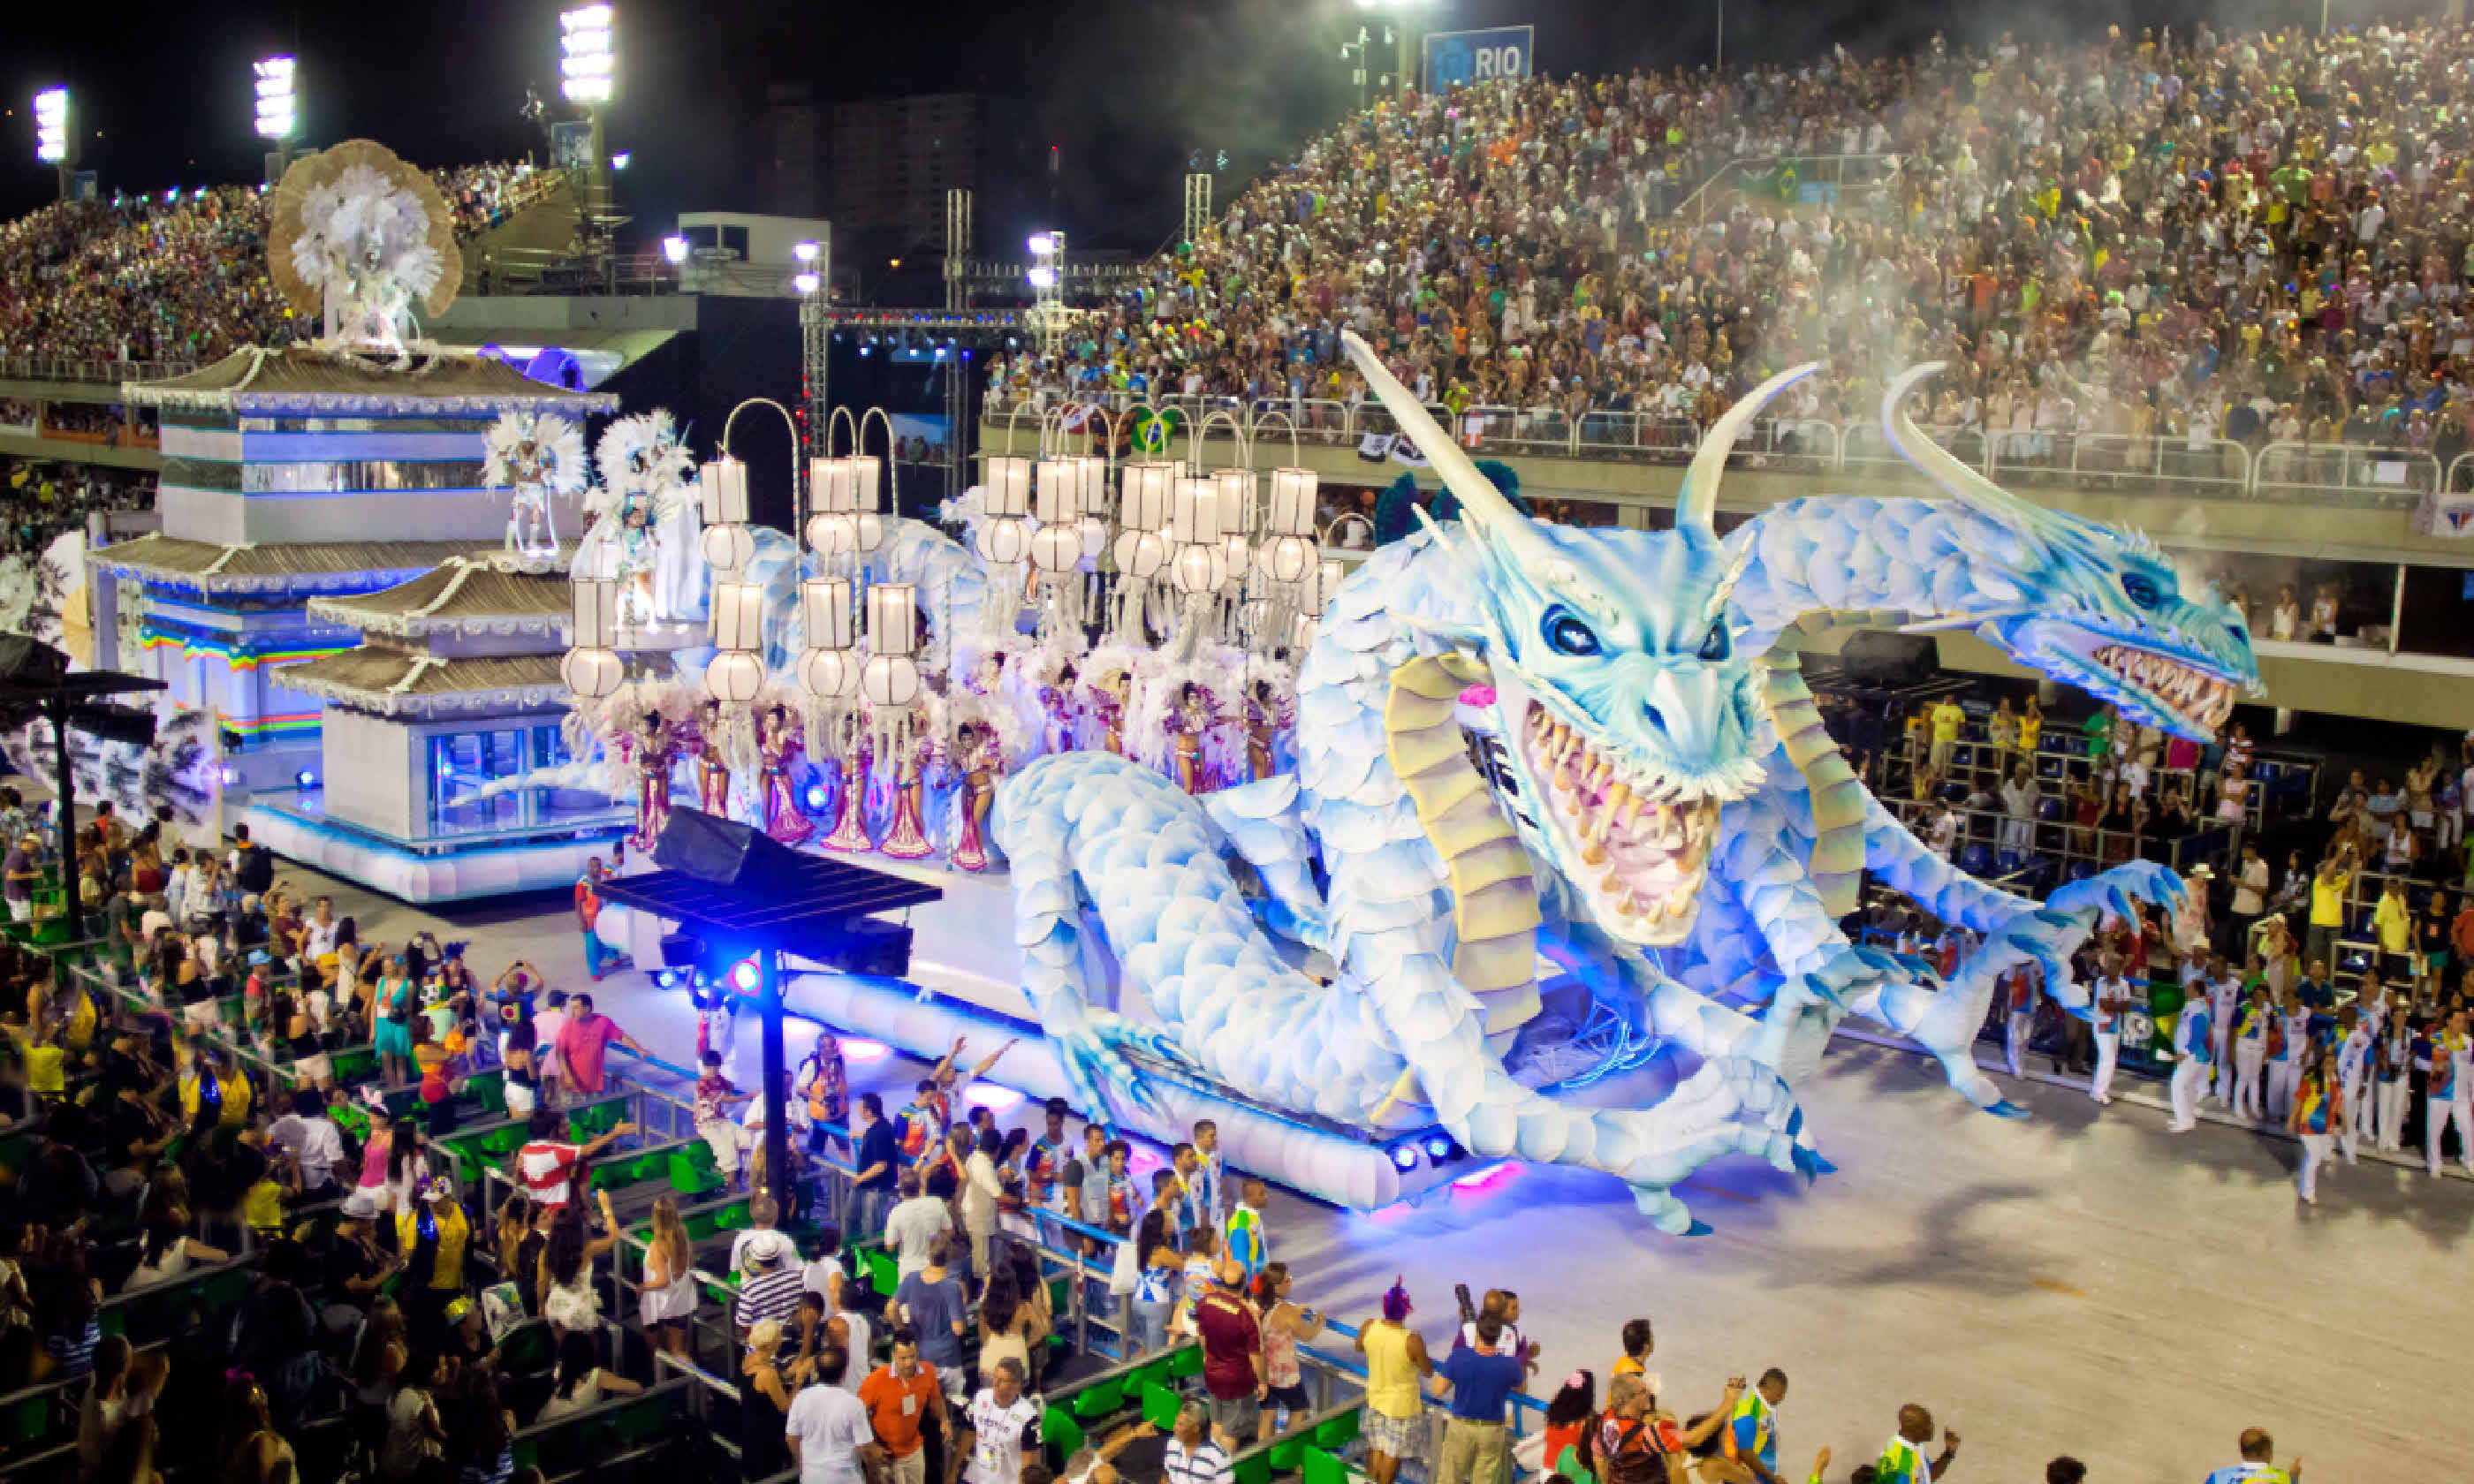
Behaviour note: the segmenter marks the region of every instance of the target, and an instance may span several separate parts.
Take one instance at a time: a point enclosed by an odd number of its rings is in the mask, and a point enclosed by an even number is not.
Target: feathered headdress
[[[351,293],[355,275],[375,272],[402,289],[406,299],[433,316],[443,313],[458,295],[463,258],[454,239],[451,214],[431,179],[373,140],[352,140],[293,162],[272,195],[267,258],[270,275],[298,315],[323,314],[329,297]]]

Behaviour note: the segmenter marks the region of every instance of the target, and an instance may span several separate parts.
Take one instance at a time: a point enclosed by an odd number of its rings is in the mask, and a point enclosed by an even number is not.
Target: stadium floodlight
[[[684,263],[689,254],[690,245],[688,239],[679,235],[672,235],[665,238],[662,245],[664,257],[668,263],[675,265]]]
[[[819,244],[813,241],[803,241],[794,245],[792,251],[795,259],[802,263],[812,263],[818,258],[820,251]]]
[[[614,170],[623,171],[628,165],[632,156],[626,152],[619,152],[610,156],[610,167]]]
[[[595,4],[562,12],[562,93],[569,101],[587,104],[606,103],[612,98],[615,57],[612,40],[613,9],[608,4]]]
[[[1057,280],[1055,269],[1045,265],[1038,265],[1030,269],[1028,275],[1029,281],[1036,289],[1049,289],[1055,287]]]
[[[1048,256],[1054,254],[1057,250],[1056,240],[1054,234],[1049,232],[1039,232],[1029,238],[1027,244],[1028,251],[1035,256]]]
[[[280,141],[292,136],[296,123],[295,59],[289,56],[279,56],[260,60],[253,64],[256,101],[255,132],[260,136]]]
[[[792,281],[794,289],[801,295],[811,295],[816,292],[820,285],[820,277],[813,272],[803,272],[794,275]]]
[[[34,108],[37,137],[36,156],[39,161],[58,164],[65,162],[69,152],[68,123],[69,96],[66,87],[54,87],[34,95]]]

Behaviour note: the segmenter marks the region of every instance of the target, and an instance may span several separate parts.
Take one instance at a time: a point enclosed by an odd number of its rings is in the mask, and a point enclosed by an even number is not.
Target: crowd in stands
[[[2113,35],[2096,46],[1933,46],[1869,60],[1841,53],[1800,66],[1493,84],[1375,105],[1249,191],[1209,233],[1155,261],[1150,281],[1088,316],[1060,359],[1021,352],[999,365],[1001,393],[1361,399],[1337,334],[1354,327],[1428,403],[1648,413],[1702,425],[1767,372],[1807,359],[1829,367],[1776,405],[1778,417],[1847,424],[1870,418],[1886,375],[1922,358],[1952,362],[1917,420],[2001,438],[2005,463],[2063,462],[2074,435],[2110,436],[2081,467],[2147,467],[2149,439],[2172,439],[2171,460],[2215,467],[2210,440],[2354,442],[2450,457],[2463,449],[2474,363],[2474,186],[2465,162],[2474,135],[2474,29],[2419,23],[2328,32]],[[1817,192],[1778,176],[1727,180],[1685,215],[1662,208],[1719,159],[1797,154],[1887,156],[1880,187]]]
[[[98,361],[207,362],[249,345],[281,345],[293,338],[293,318],[266,270],[269,195],[252,187],[230,185],[103,202],[61,202],[0,226],[0,354]],[[524,163],[491,163],[432,172],[464,237],[485,230],[546,187],[553,178]]]
[[[158,477],[152,472],[0,457],[0,559],[34,560],[62,532],[83,528],[88,513],[143,511],[153,508]]]

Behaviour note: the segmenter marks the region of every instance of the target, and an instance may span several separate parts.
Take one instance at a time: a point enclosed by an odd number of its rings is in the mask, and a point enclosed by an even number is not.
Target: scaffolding
[[[1190,244],[1198,242],[1208,228],[1212,218],[1213,177],[1208,173],[1195,172],[1185,176],[1181,241]]]

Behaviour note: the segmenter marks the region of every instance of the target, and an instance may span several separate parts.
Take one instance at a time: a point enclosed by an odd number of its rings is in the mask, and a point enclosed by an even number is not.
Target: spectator
[[[527,1194],[537,1205],[554,1209],[568,1204],[584,1176],[580,1165],[614,1142],[636,1132],[634,1123],[623,1120],[581,1146],[560,1137],[567,1132],[567,1117],[549,1109],[539,1109],[531,1114],[528,1125],[530,1137],[518,1151],[515,1169]]]
[[[1242,1271],[1235,1263],[1224,1261],[1212,1268],[1208,1288],[1194,1304],[1194,1325],[1203,1349],[1203,1379],[1214,1435],[1226,1448],[1255,1437],[1260,1404],[1268,1390],[1268,1377],[1257,1314],[1241,1296]]]
[[[802,1290],[803,1273],[796,1259],[795,1243],[784,1233],[769,1231],[745,1233],[751,1239],[737,1251],[737,1269],[740,1281],[733,1313],[734,1328],[743,1335],[770,1321],[778,1331],[795,1317]]]
[[[2271,1436],[2264,1429],[2253,1427],[2244,1429],[2238,1442],[2241,1462],[2216,1470],[2209,1474],[2205,1484],[2268,1484],[2272,1481],[2291,1479],[2298,1481],[2300,1472],[2298,1459],[2285,1472],[2272,1468],[2273,1445]]]
[[[930,1239],[927,1265],[901,1278],[887,1314],[893,1323],[910,1328],[916,1335],[922,1358],[936,1369],[949,1398],[959,1401],[962,1394],[962,1338],[966,1331],[967,1297],[960,1282],[950,1276],[947,1267],[958,1239],[949,1231],[939,1231]]]
[[[1208,1409],[1200,1401],[1188,1400],[1178,1408],[1172,1434],[1163,1448],[1162,1484],[1233,1484],[1234,1474],[1227,1448],[1208,1424]]]
[[[1263,1411],[1258,1423],[1256,1441],[1268,1441],[1273,1432],[1277,1411],[1279,1427],[1294,1428],[1311,1410],[1297,1348],[1322,1335],[1325,1316],[1291,1302],[1292,1278],[1285,1263],[1273,1262],[1253,1278],[1253,1300],[1260,1316],[1266,1389]]]
[[[897,1186],[898,1155],[891,1124],[885,1118],[879,1094],[865,1091],[857,1098],[858,1137],[852,1190],[852,1208],[845,1226],[855,1240],[872,1240],[885,1231],[889,1204]]]
[[[922,1426],[931,1418],[938,1419],[940,1427],[945,1414],[945,1389],[934,1365],[922,1361],[919,1332],[905,1325],[891,1330],[889,1362],[871,1373],[859,1388],[856,1399],[865,1406],[875,1439],[887,1455],[893,1484],[926,1484]]]
[[[896,1253],[898,1278],[906,1278],[932,1265],[934,1241],[954,1229],[948,1203],[923,1191],[917,1170],[904,1170],[896,1181],[903,1199],[884,1219],[885,1243]]]
[[[972,1399],[962,1420],[957,1448],[971,1460],[962,1472],[963,1484],[1019,1484],[1026,1457],[1036,1460],[1041,1444],[1041,1408],[1022,1392],[1027,1374],[1022,1360],[1007,1355],[993,1362],[989,1385],[980,1390]]]
[[[1449,1413],[1444,1429],[1436,1484],[1502,1484],[1506,1473],[1505,1413],[1511,1393],[1523,1389],[1526,1370],[1521,1357],[1496,1348],[1505,1342],[1505,1323],[1498,1314],[1481,1312],[1475,1323],[1475,1345],[1455,1345],[1438,1368],[1439,1378],[1450,1388]]]
[[[792,1418],[795,1404],[777,1363],[783,1338],[783,1325],[768,1317],[746,1330],[740,1369],[740,1472],[743,1479],[766,1479],[781,1472],[789,1456],[798,1456],[797,1426]],[[846,1369],[847,1353],[828,1345],[817,1356],[817,1366]],[[851,1484],[857,1473],[809,1473],[804,1456],[800,1457],[803,1478],[830,1477]],[[836,1460],[827,1449],[818,1448],[815,1461],[818,1471],[831,1469]],[[837,1389],[830,1379],[821,1387],[810,1388],[810,1392]],[[856,1452],[846,1461],[856,1469]]]
[[[1430,1379],[1436,1372],[1421,1336],[1405,1325],[1413,1306],[1403,1284],[1397,1282],[1383,1295],[1379,1317],[1369,1320],[1359,1330],[1354,1349],[1367,1356],[1366,1404],[1360,1424],[1369,1446],[1368,1474],[1377,1484],[1393,1484],[1402,1461],[1421,1457],[1424,1440],[1421,1378]]]
[[[591,993],[580,993],[572,997],[572,1012],[557,1037],[560,1067],[567,1086],[586,1097],[598,1097],[605,1089],[605,1058],[608,1045],[614,1041],[642,1057],[643,1049],[608,1017],[597,1013]]]
[[[1876,1466],[1875,1484],[1928,1484],[1946,1475],[1960,1443],[1959,1435],[1946,1428],[1941,1431],[1942,1452],[1928,1463],[1921,1449],[1933,1439],[1933,1415],[1922,1405],[1908,1403],[1900,1408],[1898,1428]]]
[[[536,1425],[594,1407],[612,1395],[634,1395],[643,1391],[640,1383],[602,1368],[598,1359],[599,1338],[589,1331],[570,1330],[560,1339],[556,1353],[556,1372],[552,1391],[536,1419]]]

